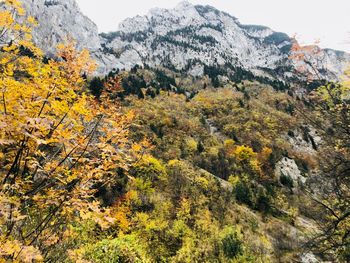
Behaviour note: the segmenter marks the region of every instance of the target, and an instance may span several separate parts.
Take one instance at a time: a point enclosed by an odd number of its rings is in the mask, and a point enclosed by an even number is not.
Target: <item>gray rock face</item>
[[[297,186],[298,185],[303,184],[306,182],[306,178],[302,175],[295,161],[286,157],[283,158],[283,159],[279,161],[276,165],[275,172],[276,177],[279,179],[283,176],[289,177],[289,178],[293,180],[293,186]]]
[[[202,65],[225,66],[229,63],[235,67],[241,67],[261,76],[269,77],[278,75],[282,80],[293,75],[293,68],[297,65],[288,59],[290,55],[290,50],[292,43],[290,37],[283,33],[275,32],[269,28],[263,26],[243,25],[234,17],[209,6],[194,6],[185,0],[173,9],[153,9],[145,16],[139,16],[127,19],[120,24],[119,31],[109,34],[103,34],[104,41],[103,45],[104,49],[117,57],[116,64],[106,64],[107,69],[115,67],[128,69],[136,64],[141,65],[147,64],[151,66],[162,66],[179,70],[186,70],[188,74],[195,76],[203,75],[203,70],[199,70]],[[320,69],[328,71],[322,76],[332,79],[336,78],[342,74],[346,66],[346,62],[350,61],[350,57],[347,53],[330,50],[324,50],[323,61]]]
[[[222,66],[228,68],[228,64],[234,67],[240,67],[261,76],[285,79],[292,75],[294,64],[288,59],[292,40],[285,34],[276,32],[264,26],[242,25],[235,17],[209,6],[195,6],[186,1],[182,2],[173,9],[163,9],[157,8],[150,10],[146,16],[137,16],[133,18],[128,18],[119,25],[119,31],[112,33],[99,35],[97,27],[91,20],[82,14],[75,0],[22,0],[27,10],[27,14],[34,16],[39,21],[39,27],[35,28],[33,34],[35,43],[49,54],[54,54],[56,45],[69,39],[75,39],[79,48],[88,48],[99,65],[98,74],[105,74],[115,68],[124,69],[129,69],[136,65],[149,65],[153,67],[160,66],[184,71],[193,76],[200,76],[204,74],[204,65],[211,66]],[[346,62],[350,57],[347,53],[330,50],[325,50],[323,68],[330,71],[326,73],[328,78],[334,78],[340,75],[345,68]]]
[[[33,29],[33,38],[35,43],[46,52],[54,55],[57,44],[62,43],[68,40],[76,40],[78,48],[86,48],[92,51],[96,51],[100,49],[100,41],[97,26],[88,18],[82,14],[75,0],[22,0],[27,13],[27,14],[36,18],[39,24],[39,26]]]
[[[292,146],[294,150],[298,152],[302,152],[311,154],[315,154],[317,150],[322,144],[323,143],[322,138],[318,133],[316,129],[309,125],[310,126],[304,126],[300,128],[293,131],[293,135],[291,136],[287,136],[287,139]]]
[[[274,32],[270,29],[263,27],[241,25],[236,18],[208,6],[194,6],[187,2],[182,2],[173,9],[152,9],[146,16],[127,19],[121,23],[117,32],[104,36],[105,41],[104,47],[119,56],[117,67],[123,67],[128,68],[134,64],[147,64],[151,66],[158,66],[173,67],[179,70],[186,68],[193,60],[198,62],[197,68],[201,65],[223,65],[230,63],[248,69],[264,67],[274,69],[285,62],[288,56],[286,52],[292,43],[287,35]],[[188,72],[196,76],[204,72],[191,68]]]
[[[302,255],[301,256],[301,262],[304,263],[316,263],[320,262],[313,253],[307,253]]]

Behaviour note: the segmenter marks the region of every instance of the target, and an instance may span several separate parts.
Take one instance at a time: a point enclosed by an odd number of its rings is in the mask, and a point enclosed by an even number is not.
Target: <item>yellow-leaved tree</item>
[[[305,246],[306,249],[310,249],[330,261],[350,262],[350,175],[350,107],[350,71],[349,69],[344,72],[344,77],[336,83],[327,81],[319,70],[324,63],[324,51],[316,45],[302,47],[296,41],[292,48],[292,54],[291,58],[301,66],[297,68],[297,73],[301,76],[307,76],[307,80],[310,82],[314,81],[320,86],[310,94],[310,101],[314,110],[311,116],[299,108],[296,108],[301,117],[317,129],[322,137],[322,144],[318,156],[318,180],[323,183],[317,185],[319,190],[309,189],[309,195],[314,202],[318,212],[317,218],[319,231],[309,239]]]
[[[319,192],[312,195],[314,201],[319,206],[321,211],[319,221],[320,231],[307,243],[308,247],[314,250],[322,255],[330,257],[331,261],[335,256],[342,262],[348,262],[350,258],[350,157],[350,102],[349,98],[350,92],[350,72],[346,70],[343,82],[339,83],[330,83],[319,88],[314,94],[313,99],[316,110],[315,126],[319,125],[323,139],[323,146],[319,158],[319,176],[322,180],[322,185]]]
[[[4,7],[0,13],[0,172],[0,260],[9,261],[28,262],[46,260],[65,252],[69,247],[70,227],[76,222],[87,220],[94,222],[102,229],[106,228],[115,223],[115,217],[110,209],[101,209],[100,204],[95,198],[95,186],[99,183],[107,184],[120,168],[127,169],[125,158],[129,144],[127,137],[127,128],[134,114],[121,114],[118,104],[109,102],[107,96],[102,102],[98,102],[83,92],[85,84],[83,75],[91,73],[95,68],[95,64],[90,60],[88,50],[76,51],[73,44],[58,46],[57,59],[45,59],[41,51],[31,42],[30,27],[35,25],[34,18],[25,17],[25,12],[17,0],[2,0],[0,4]],[[23,16],[23,23],[18,24],[14,16]],[[63,252],[54,251],[59,247]]]

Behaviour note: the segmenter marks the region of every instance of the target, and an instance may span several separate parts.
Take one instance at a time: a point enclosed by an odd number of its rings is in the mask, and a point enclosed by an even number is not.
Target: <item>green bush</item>
[[[293,179],[289,176],[287,176],[283,174],[280,177],[280,181],[282,185],[287,186],[285,187],[293,188],[294,184]]]
[[[263,193],[260,193],[258,197],[256,203],[256,210],[260,211],[261,212],[268,213],[270,212],[272,207],[271,206],[271,201],[270,197]]]
[[[243,246],[242,242],[238,237],[237,233],[235,231],[234,233],[230,233],[224,236],[224,237],[222,240],[222,247],[224,255],[228,258],[231,259],[235,258],[243,253]]]
[[[100,97],[104,87],[104,83],[103,82],[100,78],[96,77],[94,77],[90,82],[88,87],[91,92],[91,94],[98,98]]]
[[[235,196],[237,201],[241,203],[243,203],[249,206],[252,206],[253,204],[253,200],[252,202],[253,196],[251,190],[247,184],[242,182],[240,182],[236,185],[235,190]]]

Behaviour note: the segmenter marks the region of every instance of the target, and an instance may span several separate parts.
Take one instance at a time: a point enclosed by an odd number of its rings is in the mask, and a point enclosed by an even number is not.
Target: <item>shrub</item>
[[[242,242],[238,237],[237,233],[235,232],[233,232],[225,235],[222,240],[222,246],[223,252],[226,258],[233,259],[235,258],[243,253],[243,246]]]
[[[287,176],[283,174],[280,177],[280,181],[282,185],[287,186],[285,187],[293,188],[294,184],[293,179],[289,176]]]
[[[166,173],[165,167],[163,166],[159,160],[149,155],[145,155],[133,168],[135,176],[138,177],[148,179],[152,181],[156,180],[158,178]]]
[[[146,262],[150,262],[150,260],[145,256],[146,254],[145,250],[135,236],[129,235],[124,236],[124,237],[111,240],[104,240],[93,245],[88,246],[85,250],[84,258],[92,262],[110,263],[122,263],[133,262],[137,263]]]
[[[256,209],[261,212],[268,213],[271,211],[271,199],[266,194],[262,193],[258,196],[256,203]]]
[[[99,78],[98,77],[94,77],[91,81],[88,87],[91,92],[91,94],[98,98],[100,97],[104,87],[104,85],[103,81]]]
[[[249,206],[251,206],[253,205],[252,198],[253,200],[253,196],[251,190],[247,184],[242,182],[240,182],[236,185],[235,192],[235,196],[237,201],[241,203],[243,203]]]
[[[237,160],[242,161],[248,161],[256,157],[256,153],[253,150],[253,149],[248,146],[242,145],[237,147],[234,153],[234,157],[235,156]]]

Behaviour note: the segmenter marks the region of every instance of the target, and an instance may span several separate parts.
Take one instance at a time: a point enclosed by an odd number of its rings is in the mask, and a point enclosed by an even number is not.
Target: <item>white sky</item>
[[[305,44],[320,40],[322,46],[346,51],[350,52],[350,0],[189,0],[193,4],[211,5],[236,17],[244,24],[253,24],[269,26],[274,30],[284,32],[292,36],[296,34],[301,43]],[[119,22],[126,18],[146,14],[152,7],[174,8],[181,0],[99,0],[77,0],[83,13],[93,20],[98,26],[100,32],[117,31]]]

